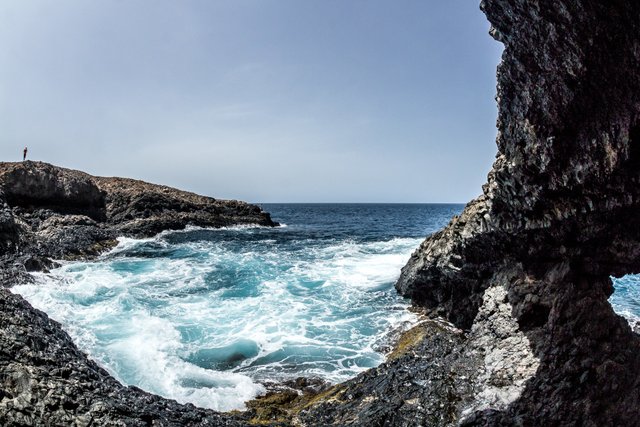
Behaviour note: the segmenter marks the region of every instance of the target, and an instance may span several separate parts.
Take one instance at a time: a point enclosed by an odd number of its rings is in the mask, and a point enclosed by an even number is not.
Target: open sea
[[[384,361],[383,347],[390,332],[415,322],[415,316],[407,310],[408,302],[396,294],[394,285],[402,267],[425,236],[445,226],[453,215],[460,213],[464,205],[448,204],[266,204],[262,205],[282,227],[237,227],[221,229],[193,228],[176,232],[166,232],[148,240],[123,238],[115,249],[92,262],[69,262],[47,274],[35,273],[36,283],[12,288],[60,323],[79,346],[120,381],[166,397],[218,410],[242,409],[246,401],[265,391],[263,383],[305,376],[322,378],[333,383],[343,381]],[[631,319],[640,319],[640,286],[634,286],[640,278],[629,276],[616,281],[616,292],[611,299],[615,309]]]

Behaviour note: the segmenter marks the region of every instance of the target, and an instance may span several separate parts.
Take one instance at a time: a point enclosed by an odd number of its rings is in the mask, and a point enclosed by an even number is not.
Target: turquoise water
[[[301,376],[319,377],[332,382],[343,381],[383,362],[385,337],[394,329],[406,327],[416,320],[393,287],[401,269],[424,236],[443,227],[463,205],[425,205],[276,204],[263,206],[283,227],[274,228],[244,227],[214,230],[196,229],[162,234],[151,239],[121,239],[116,249],[95,261],[67,263],[48,274],[36,274],[38,283],[13,289],[62,324],[81,348],[122,382],[169,398],[219,410],[240,409],[245,401],[264,391],[263,382],[291,379]],[[616,291],[610,300],[617,311],[631,319],[640,318],[640,277],[628,276],[616,281]]]
[[[425,236],[447,224],[450,217],[462,210],[462,205],[264,205],[274,218],[286,226],[275,228],[245,227],[216,230],[198,229],[162,234],[149,240],[121,239],[117,249],[95,261],[68,263],[46,275],[36,275],[40,284],[14,287],[34,305],[62,323],[78,345],[122,382],[183,402],[221,410],[243,408],[243,402],[264,391],[263,382],[312,376],[339,383],[385,360],[381,348],[389,332],[415,321],[406,301],[398,296],[393,287],[402,267]]]

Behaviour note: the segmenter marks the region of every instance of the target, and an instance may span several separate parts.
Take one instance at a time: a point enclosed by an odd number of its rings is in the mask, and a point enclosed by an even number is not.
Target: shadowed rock
[[[640,339],[624,319],[614,313],[607,299],[614,290],[609,277],[640,272],[640,3],[633,1],[485,0],[481,6],[492,25],[490,34],[506,47],[498,71],[498,153],[482,194],[443,230],[428,237],[410,259],[395,287],[434,316],[441,316],[461,330],[457,335],[449,330],[425,335],[425,341],[402,359],[396,359],[341,386],[343,398],[318,404],[301,415],[310,425],[317,418],[330,425],[538,425],[587,426],[640,425]]]

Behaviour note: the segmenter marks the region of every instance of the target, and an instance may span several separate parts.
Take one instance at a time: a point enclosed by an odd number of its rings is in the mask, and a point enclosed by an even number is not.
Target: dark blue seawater
[[[49,274],[35,275],[40,283],[13,288],[65,326],[77,344],[121,381],[182,402],[223,410],[242,408],[245,402],[264,390],[263,382],[306,376],[319,377],[332,382],[343,381],[384,361],[380,347],[389,332],[415,321],[414,315],[407,310],[408,302],[397,295],[393,286],[403,265],[425,236],[445,226],[452,216],[461,212],[463,205],[407,204],[263,204],[282,228],[236,227],[225,229],[194,228],[178,232],[163,233],[151,239],[121,239],[117,248],[95,261],[66,263]],[[615,309],[630,318],[640,315],[638,277],[628,276],[616,282],[616,292],[611,300]]]
[[[23,286],[15,289],[62,324],[80,346],[121,381],[170,398],[220,410],[241,408],[245,402],[264,390],[262,383],[312,375],[334,382],[343,381],[385,360],[379,349],[389,331],[415,321],[414,315],[407,310],[407,302],[397,295],[393,286],[403,265],[425,236],[443,227],[463,205],[386,204],[263,204],[282,228],[234,227],[227,229],[193,229],[161,234],[151,239],[121,239],[118,248],[96,261],[67,263],[50,274],[37,276],[45,285]]]

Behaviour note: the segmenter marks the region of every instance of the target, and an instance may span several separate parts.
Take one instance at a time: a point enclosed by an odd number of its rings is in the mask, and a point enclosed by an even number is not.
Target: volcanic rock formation
[[[610,277],[640,272],[640,2],[632,1],[485,0],[480,4],[492,25],[490,34],[505,47],[498,73],[498,154],[482,194],[443,230],[427,238],[405,266],[395,287],[419,306],[450,321],[457,331],[436,331],[425,322],[424,339],[398,359],[341,386],[340,394],[304,414],[304,420],[322,419],[325,424],[422,425],[562,425],[625,426],[640,425],[640,339],[624,319],[614,313],[607,299],[614,292]]]
[[[268,213],[264,212],[257,206],[233,200],[219,200],[167,187],[131,179],[94,177],[83,172],[63,168],[40,162],[27,161],[19,163],[0,163],[0,235],[3,239],[0,251],[11,252],[10,248],[42,257],[69,258],[94,255],[114,244],[116,236],[150,237],[164,230],[180,230],[188,225],[210,227],[217,227],[240,224],[275,225]]]
[[[486,0],[481,5],[492,25],[491,34],[506,46],[498,72],[498,154],[482,196],[472,203],[443,231],[427,239],[405,267],[396,287],[418,304],[432,309],[462,328],[475,328],[486,319],[480,315],[489,291],[500,289],[520,330],[529,338],[531,350],[540,363],[517,399],[505,407],[491,407],[473,416],[475,424],[519,421],[525,424],[564,425],[637,425],[640,421],[640,338],[606,301],[613,291],[610,277],[640,272],[640,3],[633,1],[522,1]]]

